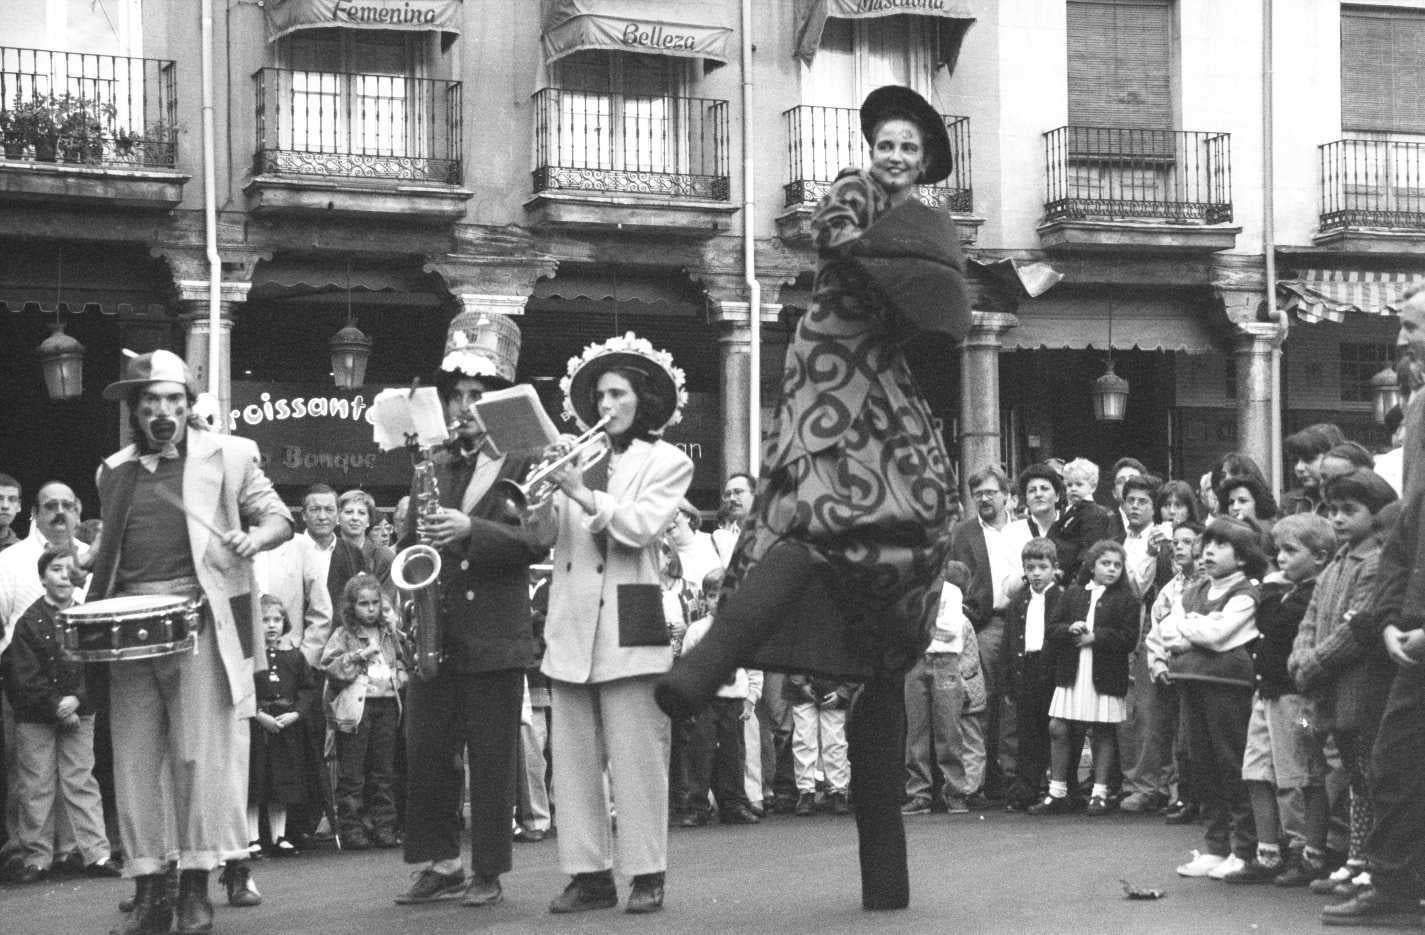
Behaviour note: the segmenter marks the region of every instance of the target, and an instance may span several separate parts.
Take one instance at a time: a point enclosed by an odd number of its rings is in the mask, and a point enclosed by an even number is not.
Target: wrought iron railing
[[[1320,231],[1362,228],[1413,231],[1425,231],[1425,143],[1358,139],[1343,139],[1320,145],[1321,179]]]
[[[573,190],[643,194],[679,199],[726,201],[730,199],[728,102],[714,99],[631,95],[546,87],[535,93],[533,191]]]
[[[1066,126],[1045,133],[1047,195],[1044,220],[1157,221],[1182,224],[1218,224],[1232,221],[1230,133]]]
[[[0,136],[5,160],[169,167],[176,164],[177,122],[177,75],[174,61],[11,47],[0,47]]]
[[[819,202],[843,167],[867,165],[867,147],[861,135],[859,113],[856,109],[805,105],[784,111],[788,144],[789,182],[784,187],[786,207]],[[916,190],[921,201],[960,214],[971,214],[973,210],[969,124],[969,117],[943,115],[949,135],[954,168],[948,178],[933,186],[921,186]]]
[[[256,93],[256,149],[253,171],[255,175],[312,176],[402,180],[454,184],[462,182],[461,82],[384,74],[365,74],[265,68],[254,74]]]

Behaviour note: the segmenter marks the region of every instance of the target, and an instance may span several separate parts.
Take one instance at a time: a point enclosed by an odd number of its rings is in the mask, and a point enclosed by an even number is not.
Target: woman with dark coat
[[[943,180],[952,168],[944,120],[924,99],[909,89],[891,86],[872,91],[860,109],[863,134],[873,150],[871,171],[843,170],[813,217],[820,256],[812,303],[788,346],[777,422],[766,449],[754,508],[733,556],[715,622],[708,634],[658,685],[659,704],[672,715],[697,709],[737,665],[863,683],[850,714],[851,793],[860,839],[863,908],[902,909],[909,901],[904,832],[898,803],[903,789],[904,673],[924,653],[938,604],[954,491],[945,447],[901,350],[930,330],[963,337],[970,321],[958,237],[949,215],[926,207],[912,197],[915,185]]]

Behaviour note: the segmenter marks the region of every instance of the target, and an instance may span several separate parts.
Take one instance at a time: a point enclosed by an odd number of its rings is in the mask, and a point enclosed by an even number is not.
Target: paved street
[[[265,860],[255,866],[265,904],[241,911],[220,904],[215,931],[221,935],[285,935],[291,933],[346,935],[441,935],[466,932],[665,933],[783,932],[810,935],[863,932],[1056,933],[1193,933],[1295,933],[1321,930],[1316,914],[1323,901],[1304,892],[1178,879],[1172,869],[1200,839],[1194,828],[1165,828],[1159,819],[1121,814],[1095,819],[1073,816],[1043,819],[991,812],[961,816],[930,815],[908,819],[913,895],[909,911],[869,914],[859,908],[852,819],[775,817],[757,827],[672,830],[668,901],[663,914],[638,919],[614,910],[554,918],[544,909],[566,880],[558,870],[555,841],[516,847],[516,870],[505,877],[505,903],[491,910],[465,909],[454,903],[397,908],[390,898],[407,884],[407,869],[394,851],[347,854],[323,851],[288,861]],[[75,935],[105,932],[122,918],[114,908],[131,884],[64,878],[28,888],[0,887],[0,931],[8,935]],[[1167,891],[1162,901],[1141,902],[1124,899],[1119,878]]]

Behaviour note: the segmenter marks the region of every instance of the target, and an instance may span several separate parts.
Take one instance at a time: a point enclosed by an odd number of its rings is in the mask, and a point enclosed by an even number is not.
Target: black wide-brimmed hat
[[[947,178],[953,168],[948,131],[943,117],[918,93],[906,86],[888,85],[876,89],[868,94],[860,108],[860,119],[863,136],[869,145],[874,147],[874,134],[877,126],[887,119],[898,118],[909,120],[920,127],[923,138],[925,161],[919,184],[934,184]]]
[[[648,379],[653,398],[639,401],[646,408],[648,423],[657,431],[678,423],[688,400],[684,372],[674,365],[671,354],[654,348],[649,341],[629,332],[622,336],[611,338],[600,344],[589,344],[579,356],[570,358],[561,386],[565,396],[564,415],[586,430],[599,421],[595,394],[598,378],[610,370],[630,369],[639,371]]]

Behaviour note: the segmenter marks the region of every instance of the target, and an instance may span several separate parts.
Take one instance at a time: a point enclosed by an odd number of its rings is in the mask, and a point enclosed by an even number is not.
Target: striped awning
[[[1278,281],[1278,292],[1283,311],[1295,311],[1300,320],[1311,323],[1325,321],[1342,322],[1348,312],[1362,313],[1381,316],[1396,314],[1404,293],[1412,285],[1425,283],[1425,272],[1389,272],[1354,270],[1302,270],[1297,278]]]

